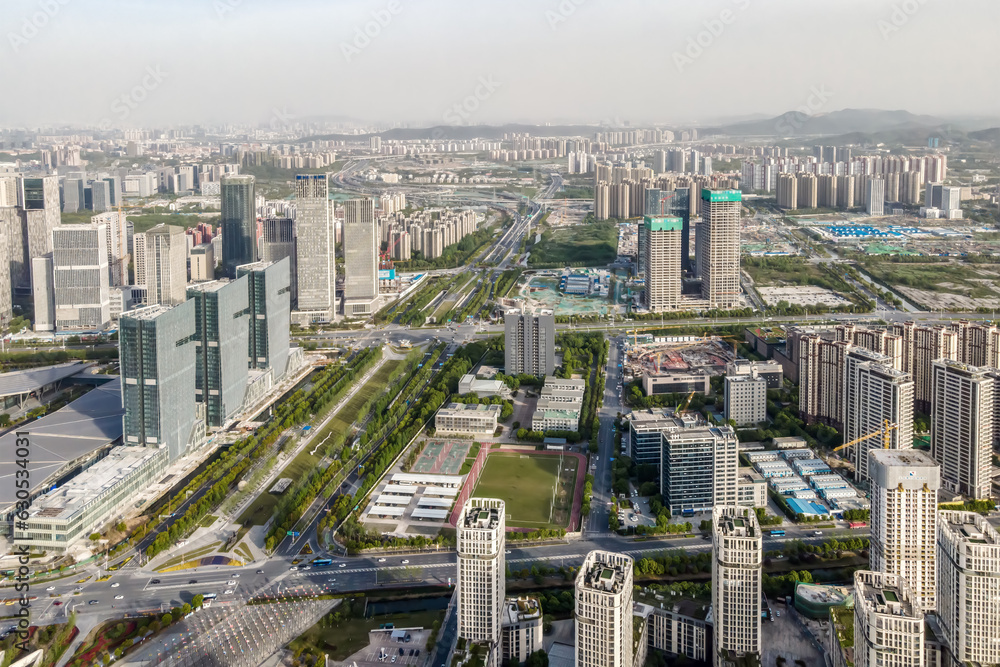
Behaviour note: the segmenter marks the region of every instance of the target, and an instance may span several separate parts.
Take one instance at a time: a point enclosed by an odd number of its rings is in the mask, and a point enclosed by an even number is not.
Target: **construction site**
[[[687,336],[665,337],[641,337],[637,339],[629,338],[623,368],[626,382],[639,377],[703,371],[708,375],[724,374],[727,363],[735,359],[734,342],[716,336],[706,337]]]

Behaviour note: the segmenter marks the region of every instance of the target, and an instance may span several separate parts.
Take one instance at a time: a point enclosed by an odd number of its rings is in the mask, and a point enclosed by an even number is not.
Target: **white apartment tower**
[[[723,667],[726,655],[730,657],[760,653],[760,624],[762,560],[762,537],[755,512],[752,508],[733,506],[717,506],[713,509],[712,608],[715,638],[714,667]]]
[[[377,227],[374,215],[374,201],[369,198],[351,199],[345,203],[344,234],[345,275],[344,292],[344,314],[348,317],[361,317],[371,314],[379,293],[378,280],[378,238]]]
[[[683,220],[678,217],[660,217],[646,215],[643,221],[643,236],[642,251],[644,255],[645,287],[643,295],[644,305],[650,312],[661,312],[675,309],[680,305],[681,293],[682,242]]]
[[[938,359],[932,363],[931,454],[941,465],[941,476],[944,485],[948,490],[974,498],[988,498],[991,494],[991,479],[995,380],[989,370],[946,359]]]
[[[937,614],[947,643],[956,662],[960,664],[989,665],[1000,664],[1000,605],[996,604],[1000,597],[1000,535],[984,517],[976,513],[952,511],[940,511],[938,518],[937,555],[938,563]]]
[[[865,182],[865,207],[866,213],[870,216],[884,216],[885,189],[885,180],[880,177],[868,177]]]
[[[734,421],[738,427],[756,424],[765,421],[766,417],[767,391],[767,380],[758,374],[757,369],[752,369],[750,375],[727,375],[724,380],[724,419]]]
[[[894,574],[859,570],[855,572],[854,641],[854,663],[856,667],[924,667],[924,615],[919,603],[912,595],[905,579]]]
[[[708,301],[711,308],[727,308],[737,306],[741,303],[740,272],[740,233],[741,193],[737,190],[713,190],[705,188],[701,192],[702,235],[704,240],[699,253],[697,265],[702,278],[702,298]]]
[[[502,617],[505,597],[505,503],[500,499],[470,498],[464,505],[457,524],[457,552],[458,636],[471,643],[479,643],[487,646],[490,654],[496,656],[500,651]]]
[[[633,605],[633,559],[626,555],[603,551],[591,551],[586,557],[576,577],[575,585],[576,633],[576,667],[632,667],[634,654],[632,609]]]
[[[186,300],[187,269],[187,236],[182,227],[172,225],[160,224],[145,232],[145,284],[147,288],[147,305],[158,304],[168,306],[178,305]]]
[[[922,451],[910,449],[896,450],[872,449],[869,453],[869,469],[871,476],[871,528],[870,561],[872,570],[897,575],[905,580],[914,597],[924,610],[934,610],[936,595],[935,542],[937,538],[937,506],[940,483],[940,468],[932,458]]]

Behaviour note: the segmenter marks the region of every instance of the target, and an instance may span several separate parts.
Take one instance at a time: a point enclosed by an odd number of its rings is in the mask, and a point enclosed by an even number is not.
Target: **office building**
[[[290,288],[292,306],[296,308],[297,300],[297,272],[296,267],[297,255],[295,229],[295,220],[288,218],[267,218],[263,220],[261,243],[261,261],[268,263],[276,263],[285,258],[289,258],[289,271],[291,278]]]
[[[121,286],[111,288],[111,303],[110,312],[112,322],[118,322],[121,314],[145,305],[147,296],[145,287],[139,286]]]
[[[701,208],[704,239],[698,259],[698,267],[702,280],[702,298],[708,301],[711,308],[728,308],[740,306],[741,300],[740,277],[740,229],[741,193],[737,190],[711,190],[706,188],[701,191]]]
[[[52,277],[55,312],[55,327],[57,331],[70,331],[77,332],[102,330],[110,323],[110,292],[107,243],[107,229],[105,224],[60,226],[53,230]]]
[[[55,330],[55,308],[53,259],[52,252],[40,257],[33,258],[31,280],[34,311],[34,331],[39,332],[51,332]],[[0,293],[0,300],[5,296],[10,300],[10,289]]]
[[[896,450],[871,449],[869,466],[871,485],[871,531],[870,560],[872,570],[897,575],[905,580],[914,597],[925,610],[934,610],[936,590],[935,551],[938,492],[941,481],[940,466],[923,451],[910,449]]]
[[[501,661],[511,661],[518,664],[525,662],[532,653],[543,650],[543,619],[541,607],[537,599],[528,597],[519,597],[505,599],[501,627],[502,639],[501,637],[502,650],[500,657]]]
[[[124,214],[120,215],[116,212],[109,212],[92,216],[91,224],[101,224],[105,226],[108,258],[109,284],[114,288],[128,283],[128,268],[130,251],[128,245],[128,224]]]
[[[21,264],[25,273],[22,278],[27,279],[28,259],[44,255],[52,251],[52,232],[61,222],[59,187],[57,176],[46,176],[39,178],[21,178],[21,200],[24,217],[24,233],[22,237],[26,242],[23,247],[27,252],[26,257]]]
[[[257,221],[255,199],[255,180],[253,176],[241,175],[229,175],[221,177],[221,219],[220,226],[222,234],[222,264],[224,273],[228,276],[235,276],[235,266],[256,262],[257,234]]]
[[[973,512],[941,511],[938,516],[937,555],[938,576],[937,595],[937,616],[944,635],[944,639],[957,663],[963,665],[1000,665],[1000,605],[995,604],[1000,597],[1000,535],[984,516]]]
[[[767,389],[780,389],[783,385],[783,370],[781,364],[776,361],[753,361],[746,359],[737,358],[726,363],[725,376],[740,376],[755,375],[762,378],[766,381]]]
[[[724,416],[727,421],[734,421],[738,427],[753,425],[766,421],[767,393],[767,380],[753,372],[749,375],[725,376],[724,381]]]
[[[855,591],[854,618],[854,663],[856,667],[924,667],[925,619],[918,601],[913,598],[905,579],[894,574],[859,570],[854,573]]]
[[[273,381],[278,382],[288,370],[290,342],[291,285],[292,279],[289,269],[291,257],[274,262],[260,262],[237,267],[237,277],[246,276],[249,296],[249,314],[250,318],[248,355],[250,369],[271,370]]]
[[[933,361],[933,408],[931,412],[931,456],[941,464],[941,477],[944,488],[971,498],[991,498],[992,452],[994,422],[995,376],[989,370],[946,359]]]
[[[151,305],[156,304],[170,306],[179,304],[186,300],[187,270],[187,242],[183,227],[160,224],[147,231],[143,236],[144,246],[144,284],[147,289],[147,303]]]
[[[663,433],[660,465],[663,505],[674,515],[681,515],[686,511],[708,511],[719,505],[736,505],[738,500],[738,440],[734,430],[728,426],[685,428]]]
[[[870,216],[884,216],[885,190],[885,179],[878,177],[867,177],[865,183],[865,211]]]
[[[93,182],[88,186],[91,191],[91,208],[95,213],[99,213],[107,211],[111,208],[111,185],[108,181],[99,180]]]
[[[458,518],[456,538],[457,564],[458,636],[469,642],[485,646],[488,655],[495,660],[501,649],[501,628],[504,612],[506,566],[505,561],[505,504],[501,499],[471,498],[466,501]]]
[[[555,324],[554,315],[550,312],[535,315],[513,311],[508,311],[505,315],[505,374],[510,375],[526,374],[538,377],[552,375],[555,369]]]
[[[893,368],[891,357],[858,347],[850,347],[844,355],[842,418],[843,442],[852,442],[862,437],[884,429],[886,423],[897,428],[889,430],[888,447],[892,449],[908,449],[912,447],[913,437],[913,383],[908,373]],[[885,447],[885,437],[875,436],[853,445],[849,454],[855,465],[855,479],[860,485],[868,482],[868,450]]]
[[[372,313],[379,294],[378,283],[378,240],[377,227],[374,217],[374,201],[369,198],[347,200],[345,204],[344,237],[345,273],[344,294],[344,314],[348,317],[366,316]]]
[[[63,202],[62,213],[76,213],[85,208],[84,203],[85,198],[84,189],[84,182],[82,178],[65,178],[63,186]]]
[[[194,246],[190,252],[190,276],[191,282],[200,282],[211,281],[215,279],[215,269],[214,246],[211,242]]]
[[[244,277],[234,281],[222,280],[196,284],[187,289],[188,300],[194,302],[196,374],[195,391],[198,402],[204,404],[206,427],[219,429],[242,408],[248,385],[248,368],[245,343],[249,334],[249,298],[248,279]]]
[[[437,436],[484,437],[492,437],[498,425],[501,408],[498,404],[490,405],[476,404],[452,403],[439,409],[435,417],[435,428]]]
[[[712,609],[715,639],[712,665],[720,667],[726,664],[724,656],[737,657],[761,653],[761,614],[762,536],[754,509],[732,505],[717,505],[713,510],[712,528],[713,532],[712,553]]]
[[[125,411],[123,422],[125,445],[166,448],[170,462],[186,453],[190,445],[198,441],[196,397],[195,305],[193,301],[186,301],[176,306],[151,305],[122,314],[119,321],[120,374],[122,379],[122,398]]]
[[[321,321],[331,319],[336,302],[335,245],[334,222],[330,207],[327,175],[296,175],[296,242],[295,246],[296,260],[296,280],[297,310],[315,313],[312,318]]]
[[[681,241],[684,221],[676,217],[654,217],[646,215],[643,222],[643,246],[645,274],[645,286],[643,294],[643,306],[651,312],[660,312],[674,310],[680,306],[682,261]]]
[[[633,596],[633,559],[626,555],[604,551],[590,551],[576,575],[575,586],[576,667],[632,667],[634,653],[632,608]]]

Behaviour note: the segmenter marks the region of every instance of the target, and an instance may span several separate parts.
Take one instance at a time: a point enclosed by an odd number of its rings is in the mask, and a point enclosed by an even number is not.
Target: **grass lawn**
[[[572,491],[577,472],[561,476],[559,487],[564,490],[568,484],[570,490],[568,502],[561,501],[553,508],[557,474],[561,457],[547,456],[492,454],[487,460],[472,497],[498,498],[505,501],[508,516],[507,525],[511,527],[534,528],[563,528],[568,521],[568,511],[558,511],[572,506]],[[566,514],[566,520],[559,524],[556,514]],[[575,467],[577,463],[575,458],[564,459]]]
[[[360,618],[352,618],[334,624],[324,619],[309,629],[289,644],[289,649],[295,651],[301,648],[315,647],[322,653],[328,653],[331,660],[342,661],[369,645],[368,632],[385,623],[392,623],[397,627],[418,627],[431,628],[435,620],[443,621],[444,611],[424,611],[401,614],[393,614],[378,616],[370,619]],[[421,661],[424,653],[422,650]]]
[[[275,479],[290,478],[294,482],[305,475],[320,462],[320,457],[310,453],[332,433],[348,433],[353,422],[365,416],[358,413],[363,405],[372,397],[384,392],[394,371],[401,367],[404,361],[390,359],[385,362],[371,378],[331,420],[306,448],[301,451],[281,472]],[[238,524],[245,525],[248,520],[254,525],[264,525],[271,517],[281,497],[271,493],[265,489],[244,511],[238,519]]]
[[[561,229],[544,231],[540,242],[532,246],[529,261],[530,267],[557,266],[603,266],[615,260],[617,256],[617,243],[618,233],[616,225],[610,222],[602,221]]]
[[[210,527],[214,522],[218,520],[218,516],[214,515],[205,515],[198,524],[202,527]]]
[[[208,555],[216,551],[223,543],[220,541],[174,557],[168,560],[156,569],[159,570],[181,564],[181,563],[197,559]]]
[[[866,262],[863,267],[864,271],[873,277],[893,286],[902,286],[937,292],[962,293],[973,298],[989,298],[998,295],[984,281],[1000,281],[1000,266],[987,264],[939,263],[914,263]]]

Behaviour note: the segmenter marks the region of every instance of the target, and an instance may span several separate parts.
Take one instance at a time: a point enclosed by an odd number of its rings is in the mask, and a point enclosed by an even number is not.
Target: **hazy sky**
[[[369,121],[419,124],[618,121],[684,123],[757,114],[771,115],[806,106],[815,114],[843,108],[905,109],[918,113],[967,115],[1000,112],[996,66],[1000,60],[996,34],[1000,10],[997,0],[401,0],[3,0],[0,64],[6,95],[0,107],[0,126],[102,122],[129,126],[198,122],[280,122],[290,117],[337,116]]]

